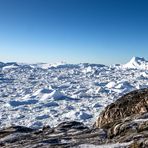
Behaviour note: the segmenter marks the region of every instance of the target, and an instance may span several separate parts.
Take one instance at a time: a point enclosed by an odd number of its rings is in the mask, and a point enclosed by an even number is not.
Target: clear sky
[[[52,63],[60,61],[65,61],[69,63],[80,63],[84,62],[109,64],[118,63],[125,63],[133,56],[145,57],[148,60],[148,0],[0,0],[0,61],[7,61],[28,62],[32,63],[39,62],[47,62]]]

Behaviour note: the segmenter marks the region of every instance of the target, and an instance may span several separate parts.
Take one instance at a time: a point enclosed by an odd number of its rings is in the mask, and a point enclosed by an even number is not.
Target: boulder
[[[143,148],[148,147],[148,89],[143,89],[139,90],[136,90],[127,94],[120,98],[110,105],[105,108],[105,109],[100,115],[95,124],[97,128],[102,128],[107,131],[107,138],[106,143],[131,143],[126,147],[135,148]]]
[[[108,126],[113,124],[111,123],[119,122],[119,120],[132,116],[137,115],[143,114],[148,112],[148,89],[144,88],[146,89],[136,90],[131,92],[123,96],[117,100],[113,103],[107,106],[103,112],[100,115],[96,122],[96,127],[102,128],[103,127]]]

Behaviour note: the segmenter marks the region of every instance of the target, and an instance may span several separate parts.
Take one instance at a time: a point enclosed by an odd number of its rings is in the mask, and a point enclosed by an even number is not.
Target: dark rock
[[[60,143],[60,140],[55,138],[56,139],[51,139],[43,140],[42,143],[46,143],[56,145]]]
[[[88,128],[86,127],[85,127],[83,123],[75,121],[66,121],[68,122],[63,122],[56,127],[56,129],[63,131],[68,131],[66,130],[73,129],[82,130]]]
[[[54,128],[50,128],[50,126],[43,127],[43,129],[35,130],[26,127],[18,126],[14,126],[7,128],[4,129],[0,131],[0,146],[3,147],[45,147],[43,146],[56,147],[69,147],[78,143],[73,141],[80,141],[77,135],[79,135],[80,139],[82,139],[83,135],[84,135],[90,131],[88,127],[84,126],[84,124],[79,122],[74,121],[70,121],[68,122],[64,122],[60,124],[56,127]]]
[[[27,127],[21,126],[11,126],[11,127],[3,129],[4,130],[0,130],[0,138],[2,134],[3,135],[7,135],[8,134],[20,132],[21,133],[29,133],[35,131],[32,129]]]

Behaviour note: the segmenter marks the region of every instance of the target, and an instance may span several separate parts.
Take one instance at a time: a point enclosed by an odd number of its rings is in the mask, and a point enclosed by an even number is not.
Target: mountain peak
[[[142,57],[132,57],[132,59],[127,63],[123,65],[123,68],[127,68],[140,69],[148,69],[148,61],[147,61]]]
[[[136,62],[143,61],[147,61],[142,57],[131,57],[133,58],[129,61],[132,62]]]

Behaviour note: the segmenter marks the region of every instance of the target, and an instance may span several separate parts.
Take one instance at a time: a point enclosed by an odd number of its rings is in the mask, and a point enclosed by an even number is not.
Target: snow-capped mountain
[[[143,58],[137,57],[133,57],[127,64],[123,65],[123,68],[128,68],[139,69],[143,69],[148,70],[148,61],[147,61]]]
[[[70,120],[75,120],[84,122],[86,124],[92,124],[100,112],[105,106],[109,104],[115,100],[120,96],[135,89],[143,88],[148,87],[148,74],[146,66],[147,65],[147,61],[141,58],[133,58],[130,62],[122,66],[120,65],[116,65],[112,67],[99,64],[91,64],[87,63],[77,64],[68,64],[62,63],[54,65],[50,64],[30,64],[8,63],[0,62],[0,106],[1,104],[0,113],[1,111],[0,118],[1,128],[8,126],[12,124],[21,125],[37,128],[41,127],[46,124],[53,126],[57,125],[60,122]]]

